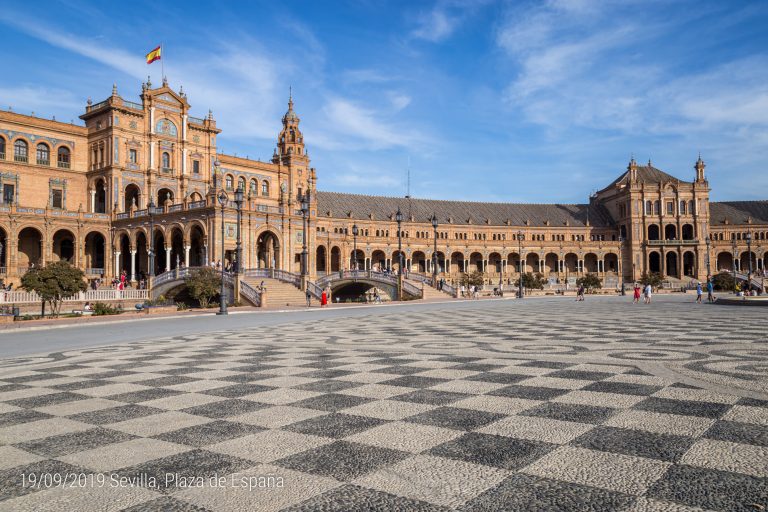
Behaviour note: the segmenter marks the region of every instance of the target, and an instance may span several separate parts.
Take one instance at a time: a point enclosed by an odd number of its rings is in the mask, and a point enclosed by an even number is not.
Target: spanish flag
[[[146,59],[148,65],[155,61],[161,59],[161,47],[163,46],[158,46],[146,55]]]

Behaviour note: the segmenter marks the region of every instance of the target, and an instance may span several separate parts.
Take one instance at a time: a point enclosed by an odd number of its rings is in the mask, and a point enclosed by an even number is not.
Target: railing
[[[248,277],[270,278],[295,285],[296,287],[300,287],[301,283],[301,275],[287,271],[278,269],[247,269],[243,274]]]
[[[184,205],[182,204],[174,204],[176,205],[171,205],[168,209],[169,212],[175,212],[182,211]]]
[[[307,284],[307,289],[313,297],[319,300],[320,299],[322,294],[323,288],[316,284],[316,283],[309,281],[307,281],[306,286]]]
[[[170,270],[156,275],[152,280],[152,286],[155,287],[165,283],[184,279],[192,275],[193,272],[206,268],[212,268],[214,267],[196,266],[191,267],[182,267]],[[225,272],[224,279],[225,277],[225,282],[231,285],[233,281],[232,274]],[[222,270],[213,268],[220,274]]]
[[[90,275],[100,275],[98,276],[105,274],[105,269],[103,268],[86,268],[85,274]]]
[[[190,124],[191,123],[202,125],[204,124],[204,119],[196,117],[189,116],[188,120]]]
[[[70,166],[70,162],[63,161],[59,161],[58,160],[57,165],[60,168],[64,168],[69,169],[71,165]]]
[[[241,280],[240,283],[240,293],[249,301],[255,306],[260,307],[261,305],[261,293],[252,287],[246,282]]]
[[[104,101],[94,104],[87,109],[88,111],[92,111],[100,108],[107,105],[109,101],[105,100]]]
[[[28,157],[24,155],[14,155],[14,161],[19,162],[25,163],[28,162]]]
[[[152,208],[148,208],[148,211],[153,214],[163,214],[164,212],[164,208],[162,207],[156,207]]]
[[[120,213],[116,214],[116,218],[119,220],[123,219],[127,219],[130,218],[130,212],[123,212],[125,213]]]
[[[391,285],[398,286],[398,277],[394,274],[387,274],[380,272],[372,271],[348,270],[344,271],[333,272],[317,280],[316,283],[319,287],[323,288],[333,281],[344,279],[371,279],[386,282]],[[404,279],[402,283],[402,290],[411,295],[421,297],[422,293],[421,288],[413,284],[408,282]]]
[[[162,167],[161,170],[161,172],[168,174],[170,174],[174,172],[174,169],[169,167]]]
[[[447,293],[454,297],[456,296],[456,290],[453,286],[446,282],[442,284],[442,291]]]
[[[124,106],[138,110],[143,110],[143,105],[134,102],[123,100],[123,104]]]
[[[37,159],[37,165],[42,165],[49,166],[50,164],[50,160],[41,159]]]
[[[5,160],[5,156],[6,156],[4,152],[0,152],[0,160]]]
[[[700,242],[696,239],[678,240],[666,239],[668,240],[648,240],[645,242],[649,245],[659,246],[662,245],[696,245]]]
[[[0,267],[0,275],[3,275],[7,273],[7,268],[5,267]]]
[[[204,200],[200,200],[202,201],[196,201],[188,203],[188,208],[191,209],[202,208],[206,206],[206,201]]]
[[[754,276],[751,277],[751,284],[761,290],[763,289],[763,283],[761,279]],[[737,272],[734,275],[735,278],[742,281],[747,281],[747,273]]]
[[[147,300],[149,297],[148,290],[126,289],[127,290],[107,289],[102,289],[98,290],[90,290],[76,294],[70,297],[65,298],[63,302],[107,301],[126,300]],[[38,294],[34,292],[18,291],[11,291],[9,292],[0,292],[0,304],[23,303],[38,303],[42,300]]]

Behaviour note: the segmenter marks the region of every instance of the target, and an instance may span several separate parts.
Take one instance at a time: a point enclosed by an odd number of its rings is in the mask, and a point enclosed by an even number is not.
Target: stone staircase
[[[301,307],[306,307],[306,302],[305,293],[292,284],[283,282],[275,279],[256,277],[244,277],[242,280],[256,290],[262,283],[266,290],[266,307],[282,307],[286,306]],[[312,304],[317,305],[318,303],[313,297]]]
[[[417,280],[406,279],[404,280],[408,282],[419,288],[423,289],[423,294],[422,299],[439,299],[443,300],[452,297],[446,292],[440,291],[430,285]]]

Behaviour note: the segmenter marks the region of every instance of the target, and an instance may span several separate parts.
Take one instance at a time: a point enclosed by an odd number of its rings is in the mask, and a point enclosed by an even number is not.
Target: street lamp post
[[[711,273],[710,252],[710,239],[709,235],[707,235],[706,240],[706,255],[707,277],[708,282],[711,278]]]
[[[751,247],[752,237],[751,231],[747,233],[748,262],[747,289],[751,291],[752,287],[751,278],[753,270],[752,261]]]
[[[736,273],[736,266],[737,250],[737,246],[735,236],[732,240],[732,265],[733,275],[735,279]]]
[[[225,266],[224,262],[225,256],[225,218],[224,220],[225,205],[227,201],[227,195],[223,189],[218,196],[218,200],[221,207],[221,277],[220,300],[220,309],[217,315],[228,315],[226,300],[225,279]]]
[[[309,191],[299,198],[301,206],[301,210],[303,223],[302,250],[301,257],[301,269],[302,285],[305,290],[308,271],[307,256],[308,256],[307,247],[307,226],[309,210]]]
[[[150,201],[148,205],[148,212],[150,220],[150,227],[149,234],[150,238],[149,245],[149,273],[150,277],[154,277],[155,273],[155,248],[154,225],[154,211],[155,207],[153,199],[150,196]]]
[[[236,246],[236,259],[235,272],[239,275],[242,271],[241,267],[242,265],[242,253],[241,234],[242,212],[242,207],[244,200],[244,191],[241,184],[240,184],[234,195],[237,208],[237,226],[236,239],[237,237]]]
[[[620,287],[621,285],[621,295],[624,296],[626,295],[625,286],[623,267],[621,266],[621,262],[623,257],[623,253],[624,237],[619,236],[619,263],[621,278]]]
[[[355,273],[358,269],[357,251],[356,246],[356,241],[359,230],[357,225],[353,224],[352,230],[353,236],[353,263],[352,268]]]
[[[399,206],[395,216],[398,228],[397,230],[398,238],[398,300],[402,301],[402,268],[403,264],[402,247],[402,240],[401,225],[403,218],[402,213]]]
[[[434,232],[433,262],[433,286],[437,289],[437,278],[438,272],[437,265],[438,261],[437,254],[437,235],[438,221],[436,215],[434,212],[431,220]]]
[[[523,233],[520,229],[517,234],[519,245],[519,277],[518,296],[521,300],[524,296],[523,271],[523,265],[522,242]]]

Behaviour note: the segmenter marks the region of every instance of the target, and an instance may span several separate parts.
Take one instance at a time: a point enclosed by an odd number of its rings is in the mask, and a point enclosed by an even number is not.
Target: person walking
[[[635,282],[634,287],[633,303],[639,303],[641,294],[641,290],[639,284]]]
[[[582,285],[580,285],[577,291],[577,301],[584,301],[585,297],[584,298],[585,290],[583,283]]]
[[[645,286],[644,295],[644,302],[645,304],[649,304],[651,303],[652,293],[652,288],[650,283]]]
[[[713,302],[715,301],[714,292],[714,288],[713,283],[711,279],[708,279],[707,284],[708,298],[708,302],[712,303]]]
[[[328,296],[326,290],[323,290],[321,296],[321,307],[323,307],[327,306],[328,300]]]
[[[309,290],[309,288],[307,288],[305,292],[306,301],[308,309],[310,306],[311,308],[311,294]]]
[[[702,299],[703,291],[702,286],[700,282],[697,282],[696,289],[697,298],[696,299],[696,303],[702,304]]]

